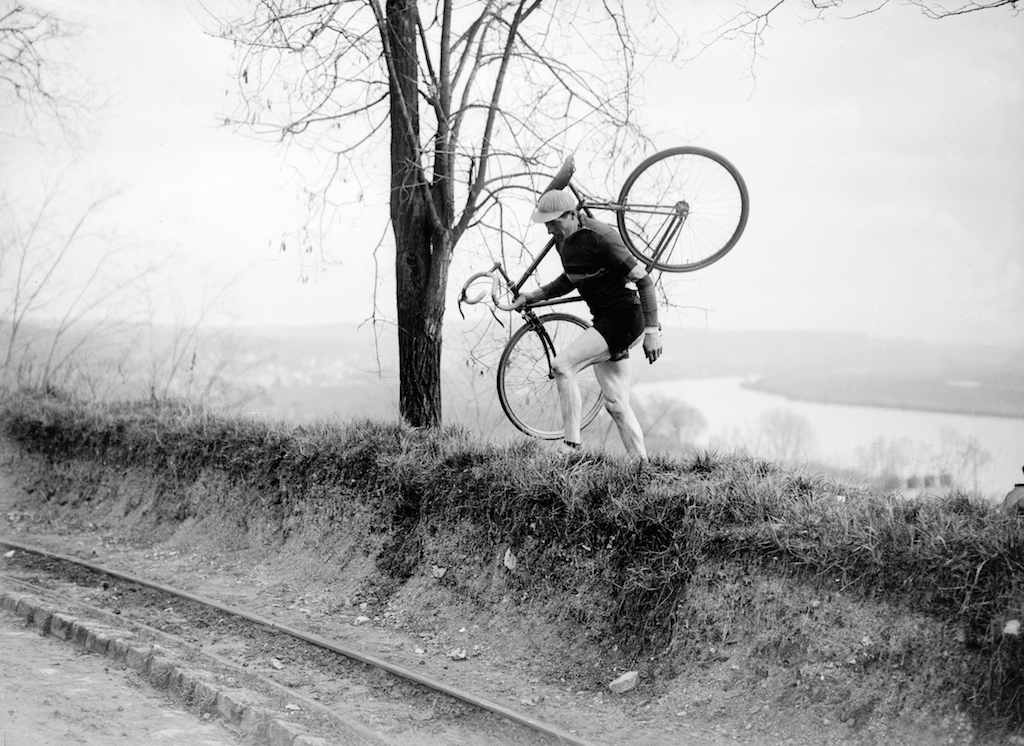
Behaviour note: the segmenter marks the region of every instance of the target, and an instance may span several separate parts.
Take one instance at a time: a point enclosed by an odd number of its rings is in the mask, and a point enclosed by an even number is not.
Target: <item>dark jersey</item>
[[[557,247],[565,275],[587,303],[595,318],[603,317],[616,309],[641,305],[637,292],[626,284],[628,274],[638,261],[624,245],[616,229],[609,225],[581,216],[581,227]]]

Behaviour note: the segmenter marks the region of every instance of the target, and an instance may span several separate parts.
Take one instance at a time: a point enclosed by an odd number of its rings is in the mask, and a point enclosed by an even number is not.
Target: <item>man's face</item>
[[[549,234],[554,237],[556,241],[560,242],[577,230],[579,226],[578,219],[575,211],[566,211],[559,217],[546,222],[545,226]]]

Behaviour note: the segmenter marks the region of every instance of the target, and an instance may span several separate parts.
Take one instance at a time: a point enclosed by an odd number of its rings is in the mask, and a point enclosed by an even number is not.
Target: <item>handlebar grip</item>
[[[498,299],[497,294],[493,294],[492,299],[496,307],[500,310],[505,311],[509,311],[513,310],[513,303],[504,304]]]
[[[489,278],[492,282],[492,297],[496,291],[494,286],[497,284],[497,280],[492,271],[477,272],[469,278],[464,284],[460,294],[460,302],[464,302],[471,305],[481,302],[486,296],[486,292],[482,292],[472,298],[468,296],[467,292],[471,285],[481,278]]]
[[[574,155],[570,155],[564,160],[563,164],[550,183],[545,191],[560,190],[565,188],[570,182],[575,170]]]
[[[478,272],[470,277],[463,286],[460,296],[460,301],[472,305],[481,302],[486,296],[487,292],[482,292],[472,298],[468,296],[467,292],[470,286],[479,279],[488,278],[491,282],[490,296],[495,306],[499,309],[505,311],[510,311],[513,307],[511,303],[507,304],[501,302],[500,298],[501,292],[501,285],[497,271],[492,270],[490,271]]]
[[[473,297],[469,297],[467,292],[470,286],[478,280],[486,278],[491,280],[491,289],[490,293],[492,301],[497,308],[504,311],[509,311],[513,310],[514,297],[512,303],[502,303],[500,299],[501,293],[501,286],[497,270],[492,270],[475,273],[464,284],[460,294],[460,303],[466,303],[470,305],[480,303],[487,295],[486,290]]]

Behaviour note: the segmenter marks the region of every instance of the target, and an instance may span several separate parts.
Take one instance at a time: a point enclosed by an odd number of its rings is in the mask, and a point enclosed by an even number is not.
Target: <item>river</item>
[[[761,457],[800,463],[821,462],[844,468],[859,468],[878,473],[884,464],[904,481],[900,489],[905,494],[941,494],[954,486],[999,500],[1017,483],[1024,482],[1024,419],[1005,418],[801,401],[745,388],[741,377],[722,378],[692,379],[636,384],[634,394],[639,400],[657,395],[682,401],[700,412],[707,424],[693,443],[699,447],[741,448]]]

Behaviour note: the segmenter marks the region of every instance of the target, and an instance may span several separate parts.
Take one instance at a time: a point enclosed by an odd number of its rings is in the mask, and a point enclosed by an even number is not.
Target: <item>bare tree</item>
[[[877,436],[868,446],[857,447],[856,452],[859,469],[869,476],[878,480],[888,487],[892,487],[899,484],[905,476],[906,465],[913,460],[912,456],[914,448],[910,440],[904,437],[888,439],[883,436]]]
[[[109,193],[77,203],[69,198],[66,187],[68,169],[63,169],[57,179],[44,186],[38,200],[33,202],[31,185],[21,182],[13,189],[5,185],[0,197],[0,332],[3,342],[0,352],[0,373],[5,383],[17,382],[49,385],[71,373],[77,355],[103,334],[103,304],[121,287],[131,283],[131,277],[114,277],[106,271],[118,249],[91,233],[106,203],[116,195]],[[53,14],[19,1],[0,0],[0,140],[38,140],[34,146],[50,157],[56,144],[44,136],[53,133],[47,129],[56,124],[64,140],[74,145],[84,114],[90,111],[88,86],[69,64],[69,43],[77,30]],[[27,324],[34,316],[46,317],[28,333]]]
[[[698,436],[707,429],[707,422],[698,409],[687,402],[662,394],[657,394],[636,403],[635,410],[643,428],[648,449],[652,452],[676,454],[685,452],[687,448],[692,446]]]
[[[85,199],[75,194],[73,174],[81,136],[89,123],[86,116],[95,112],[95,93],[71,63],[78,28],[52,13],[18,1],[0,0],[0,147],[12,142],[38,154],[39,171],[59,173],[39,188],[0,169],[7,178],[0,187],[0,384],[68,388],[78,393],[138,395],[143,384],[151,397],[192,396],[227,404],[243,401],[251,395],[233,382],[243,367],[223,333],[201,330],[221,308],[230,282],[213,291],[207,287],[196,314],[181,313],[169,329],[157,326],[159,310],[147,281],[164,267],[163,261],[145,258],[117,238],[105,215],[109,203],[119,195],[113,189]],[[138,360],[138,347],[149,359]],[[55,165],[67,157],[69,166]],[[90,174],[87,189],[95,190]]]
[[[765,456],[784,463],[794,463],[807,459],[814,446],[814,438],[813,431],[807,419],[787,409],[773,409],[763,413],[758,419],[757,426]]]
[[[111,299],[120,294],[128,294],[139,280],[156,269],[152,266],[137,268],[124,264],[120,273],[110,270],[117,255],[123,252],[104,231],[90,227],[99,219],[102,207],[113,195],[95,198],[62,216],[65,199],[59,183],[47,189],[39,205],[34,209],[0,196],[0,327],[5,338],[0,357],[0,373],[5,382],[49,385],[72,365],[73,357],[108,330],[103,327],[110,319]],[[25,333],[31,318],[36,318],[45,328],[45,334]]]
[[[930,454],[933,467],[936,472],[949,474],[958,485],[963,485],[969,480],[971,490],[975,493],[979,493],[979,470],[992,460],[992,454],[981,446],[979,439],[972,435],[964,435],[952,428],[941,429],[939,450]]]
[[[239,342],[215,327],[211,321],[224,311],[234,282],[213,285],[200,281],[200,300],[191,307],[174,293],[161,295],[148,277],[143,279],[142,296],[146,307],[142,317],[147,320],[137,327],[138,345],[145,354],[137,369],[145,374],[141,381],[150,399],[154,401],[180,397],[190,401],[195,397],[201,402],[216,401],[221,404],[239,404],[250,398],[249,392],[243,390],[240,380],[247,367]],[[173,323],[158,324],[157,319],[171,314],[174,319]],[[228,383],[229,378],[235,379],[239,386]]]
[[[472,228],[503,228],[503,196],[542,185],[538,170],[550,171],[561,161],[560,145],[587,139],[594,152],[611,153],[642,140],[634,112],[640,44],[628,20],[624,0],[574,4],[540,0],[491,0],[461,4],[448,0],[420,5],[412,0],[363,0],[307,3],[296,0],[263,0],[250,17],[228,21],[220,33],[240,48],[238,75],[245,106],[234,122],[313,149],[327,164],[323,179],[310,196],[322,208],[320,230],[346,230],[333,222],[341,191],[355,204],[363,198],[358,173],[372,179],[372,157],[385,142],[390,150],[390,219],[394,235],[401,415],[414,426],[434,426],[441,422],[441,341],[448,275],[454,249]],[[653,0],[646,5],[647,19],[658,12]],[[600,63],[594,64],[593,47],[602,48]]]

